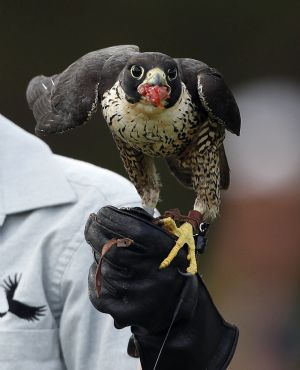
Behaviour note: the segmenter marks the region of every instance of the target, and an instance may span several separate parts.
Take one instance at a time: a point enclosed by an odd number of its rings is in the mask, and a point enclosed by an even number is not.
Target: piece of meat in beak
[[[156,68],[149,70],[144,80],[143,83],[138,86],[138,93],[143,96],[146,101],[152,104],[157,107],[163,108],[167,99],[170,97],[171,88],[167,83],[165,73],[159,68]]]

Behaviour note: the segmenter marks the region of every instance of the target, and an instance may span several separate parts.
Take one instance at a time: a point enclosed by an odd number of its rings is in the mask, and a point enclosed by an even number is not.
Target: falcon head
[[[125,93],[126,98],[128,102],[133,104],[140,103],[140,106],[145,108],[145,110],[149,107],[154,107],[154,110],[168,108],[174,105],[180,97],[182,88],[182,84],[177,64],[173,58],[161,53],[147,52],[134,55],[128,61],[120,76],[120,84]]]

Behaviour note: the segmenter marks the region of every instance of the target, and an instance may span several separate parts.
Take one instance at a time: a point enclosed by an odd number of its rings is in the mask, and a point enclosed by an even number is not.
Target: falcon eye
[[[169,80],[171,81],[175,79],[176,79],[177,75],[177,68],[172,68],[168,70],[167,75]]]
[[[135,65],[134,64],[131,68],[131,73],[132,77],[134,77],[136,79],[141,79],[144,74],[144,70],[143,67]]]

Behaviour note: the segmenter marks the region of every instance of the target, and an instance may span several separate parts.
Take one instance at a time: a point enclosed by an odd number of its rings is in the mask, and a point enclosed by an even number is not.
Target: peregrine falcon
[[[55,133],[60,133],[85,123],[96,111],[98,106],[102,107],[102,112],[118,148],[126,170],[142,199],[144,207],[151,211],[157,206],[161,186],[154,162],[154,157],[164,157],[170,170],[182,184],[195,190],[196,196],[194,211],[204,222],[210,222],[218,215],[220,202],[220,189],[226,189],[229,185],[229,169],[223,144],[226,129],[237,135],[240,131],[240,113],[234,97],[217,70],[200,61],[187,58],[174,58],[158,52],[140,52],[137,46],[126,45],[111,47],[91,52],[77,60],[61,73],[49,77],[37,76],[31,80],[27,89],[27,100],[37,122],[36,133],[40,136]],[[166,267],[184,244],[188,243],[190,264],[188,271],[196,274],[195,246],[192,226],[188,221],[178,228],[172,218],[165,218],[164,223],[166,228],[178,236],[178,241],[168,257],[163,261],[161,267]]]

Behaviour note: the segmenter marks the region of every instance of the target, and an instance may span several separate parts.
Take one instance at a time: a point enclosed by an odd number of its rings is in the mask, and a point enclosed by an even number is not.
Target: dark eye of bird
[[[134,64],[131,68],[131,73],[132,77],[136,78],[134,79],[139,79],[143,76],[144,72],[144,71],[143,67],[135,65]]]
[[[177,75],[177,68],[172,68],[168,70],[167,74],[168,78],[170,81],[176,79]]]

